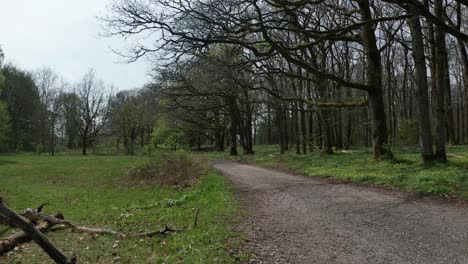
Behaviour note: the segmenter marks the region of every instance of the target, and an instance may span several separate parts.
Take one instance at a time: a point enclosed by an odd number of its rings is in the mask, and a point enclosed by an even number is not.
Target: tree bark
[[[445,99],[446,84],[445,79],[445,72],[448,65],[445,65],[447,56],[446,52],[445,33],[440,27],[436,26],[435,31],[435,57],[436,73],[435,77],[436,85],[437,105],[436,116],[437,120],[436,129],[436,157],[439,161],[446,162],[447,159],[446,154],[446,122]],[[436,18],[442,19],[443,5],[443,0],[434,0],[434,10]]]
[[[382,86],[382,69],[380,52],[377,45],[373,24],[369,23],[364,23],[361,27],[361,35],[367,59],[367,73],[366,71],[368,85],[370,89],[368,93],[369,108],[371,113],[373,154],[374,159],[380,159],[384,157],[393,158],[393,154],[388,147],[388,133],[386,121],[386,115],[384,105]],[[368,21],[372,20],[372,16],[369,5],[369,0],[359,0],[358,4],[360,8],[361,17],[362,21]]]
[[[67,257],[54,246],[37,228],[34,224],[33,224],[27,219],[20,215],[16,213],[6,206],[2,199],[0,197],[0,218],[6,220],[6,222],[15,226],[22,230],[42,248],[56,263],[61,264],[66,264],[75,263],[74,260]]]
[[[408,21],[411,31],[413,47],[412,53],[415,65],[416,77],[415,75],[417,89],[416,90],[416,101],[418,112],[419,135],[420,149],[422,160],[426,163],[433,161],[434,157],[432,142],[432,137],[430,119],[427,72],[424,50],[424,46],[420,21],[419,16],[413,16],[408,19]]]
[[[87,154],[87,134],[83,134],[82,139],[82,154],[86,156]]]
[[[237,104],[237,98],[234,96],[228,96],[227,101],[229,110],[230,120],[229,134],[230,136],[230,155],[232,156],[236,156],[238,155],[237,146],[237,129],[238,125],[237,114],[239,113],[235,113],[237,107],[233,106]]]

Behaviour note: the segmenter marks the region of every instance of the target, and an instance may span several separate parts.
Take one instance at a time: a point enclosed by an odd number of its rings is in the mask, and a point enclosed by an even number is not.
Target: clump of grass
[[[124,180],[132,185],[146,185],[150,184],[155,185],[173,185],[185,187],[193,186],[202,175],[206,174],[210,167],[207,159],[202,157],[195,156],[183,151],[179,151],[177,152],[161,152],[147,161],[141,164],[135,166],[126,172]]]

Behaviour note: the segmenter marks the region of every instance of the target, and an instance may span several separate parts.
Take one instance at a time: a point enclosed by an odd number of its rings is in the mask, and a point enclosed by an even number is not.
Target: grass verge
[[[193,223],[195,209],[199,209],[198,226],[184,232],[172,233],[164,237],[157,237],[145,239],[125,239],[118,241],[114,237],[104,236],[94,236],[66,231],[61,231],[47,234],[49,238],[68,255],[75,255],[81,263],[111,263],[118,259],[123,263],[235,263],[244,257],[236,253],[241,240],[240,235],[232,229],[238,207],[231,191],[231,187],[221,175],[211,170],[203,176],[195,186],[188,188],[177,186],[125,186],[120,178],[125,170],[135,164],[141,162],[138,158],[117,156],[58,156],[54,157],[46,156],[20,155],[18,156],[0,156],[0,195],[6,199],[10,207],[19,211],[29,207],[35,207],[44,202],[51,203],[45,209],[45,213],[62,212],[68,220],[77,224],[90,227],[105,227],[129,233],[158,230],[167,225],[177,228],[190,227]],[[0,258],[0,263],[52,263],[34,243],[29,243],[19,250]]]

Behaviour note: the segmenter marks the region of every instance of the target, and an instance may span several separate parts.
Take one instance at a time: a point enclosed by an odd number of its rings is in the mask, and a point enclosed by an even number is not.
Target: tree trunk
[[[446,122],[445,99],[446,87],[445,76],[445,72],[448,65],[445,65],[447,56],[446,52],[445,33],[440,27],[436,26],[435,33],[435,50],[436,52],[435,57],[436,73],[435,77],[436,85],[437,105],[436,118],[437,118],[436,137],[436,157],[439,161],[446,162],[447,159],[446,154]],[[443,0],[434,0],[434,10],[436,17],[442,20],[443,6]]]
[[[445,93],[445,98],[447,117],[447,134],[450,145],[457,145],[458,143],[458,139],[456,138],[454,120],[454,113],[452,99],[451,84],[450,80],[449,67],[447,51],[446,46],[444,46],[444,53],[447,55],[443,57],[445,61],[444,64],[444,77],[445,89],[446,95]]]
[[[432,137],[430,119],[427,72],[424,50],[424,46],[421,28],[420,19],[418,16],[413,16],[408,19],[408,21],[411,31],[413,46],[412,52],[415,65],[416,77],[415,75],[417,89],[416,90],[416,101],[418,113],[419,137],[420,146],[421,150],[420,150],[422,159],[424,163],[432,162],[434,156],[432,144]]]
[[[53,116],[51,123],[51,127],[50,144],[50,152],[53,157],[55,154],[55,119]]]
[[[229,95],[227,99],[228,109],[229,107],[230,123],[229,133],[230,135],[230,155],[235,156],[239,155],[238,154],[237,147],[237,135],[238,121],[237,116],[238,118],[238,113],[235,112],[238,111],[237,106],[237,100],[236,96],[232,95],[230,97]]]
[[[279,135],[278,134],[279,140],[280,154],[284,154],[286,149],[285,144],[285,133],[284,120],[284,116],[283,118],[284,113],[283,109],[281,105],[281,102],[277,102],[278,106],[276,109],[276,118],[278,131]]]
[[[272,136],[271,119],[271,106],[272,105],[268,104],[267,109],[267,144],[270,145],[272,144]]]
[[[366,23],[361,26],[361,35],[367,59],[367,81],[370,88],[368,94],[369,108],[371,113],[373,153],[374,159],[381,159],[382,157],[393,158],[393,155],[387,145],[388,143],[388,132],[386,122],[386,115],[384,105],[382,86],[382,71],[380,51],[377,46],[373,24],[369,23]],[[372,16],[369,5],[369,0],[358,0],[361,16],[363,21],[367,21],[372,20]]]
[[[87,155],[87,137],[88,137],[86,133],[84,135],[83,133],[82,140],[82,153],[83,155]]]

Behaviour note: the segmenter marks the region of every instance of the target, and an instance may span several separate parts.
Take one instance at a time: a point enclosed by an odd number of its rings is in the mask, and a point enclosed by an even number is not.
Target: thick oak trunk
[[[435,55],[436,75],[435,75],[437,104],[436,109],[436,117],[437,121],[436,128],[436,158],[440,161],[444,162],[447,160],[446,153],[446,120],[445,97],[446,89],[445,72],[448,66],[445,64],[447,60],[445,37],[445,33],[441,28],[436,26],[435,33]],[[442,0],[434,0],[434,12],[437,18],[442,19],[443,5]]]
[[[361,26],[361,36],[367,59],[367,83],[370,88],[368,92],[369,108],[371,116],[372,130],[372,142],[374,159],[381,159],[382,157],[393,158],[393,155],[387,145],[388,143],[388,133],[386,121],[386,115],[384,105],[382,83],[382,69],[380,52],[378,48],[375,34],[373,24],[369,23],[366,23]],[[361,18],[364,21],[368,21],[372,20],[372,15],[370,9],[368,0],[360,0],[358,3],[360,8]]]
[[[418,113],[419,137],[421,156],[424,162],[431,162],[434,157],[432,142],[429,102],[428,90],[427,71],[424,50],[424,46],[420,21],[419,16],[412,16],[408,21],[411,31],[413,46],[413,58],[415,63],[416,79],[416,101]]]

